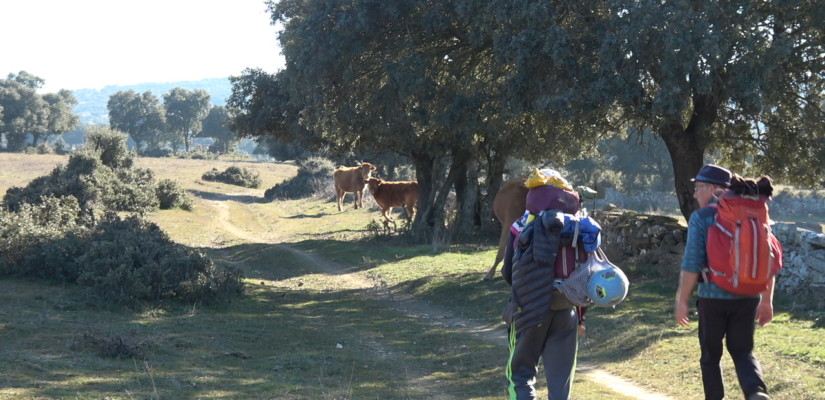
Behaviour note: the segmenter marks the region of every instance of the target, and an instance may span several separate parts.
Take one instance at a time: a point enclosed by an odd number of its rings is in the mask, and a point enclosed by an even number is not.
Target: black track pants
[[[516,337],[514,327],[510,325],[510,357],[507,368],[508,387],[509,399],[514,400],[535,399],[536,395],[534,387],[540,358],[543,360],[547,382],[549,398],[553,400],[569,400],[575,370],[578,340],[577,333],[578,318],[574,308],[549,312],[542,324],[525,329],[520,335]]]
[[[756,309],[760,301],[759,297],[733,300],[700,298],[697,303],[699,314],[699,340],[701,348],[701,366],[705,400],[722,400],[725,395],[720,363],[723,352],[723,339],[733,362],[739,383],[745,397],[757,391],[767,392],[760,364],[753,355]]]

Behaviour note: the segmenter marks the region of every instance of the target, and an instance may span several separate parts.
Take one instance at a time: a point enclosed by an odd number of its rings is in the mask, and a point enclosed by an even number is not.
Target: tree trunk
[[[699,207],[693,196],[694,186],[691,180],[704,164],[704,156],[708,141],[706,134],[718,116],[719,101],[724,98],[723,89],[718,81],[714,81],[713,94],[705,95],[695,95],[692,99],[693,109],[686,128],[683,128],[681,122],[677,119],[669,121],[662,132],[662,137],[669,152],[673,166],[675,187],[680,209],[686,220],[690,217],[691,212]]]
[[[475,212],[478,200],[478,161],[471,156],[462,168],[455,183],[457,206],[457,212],[454,232],[461,234],[470,234],[473,230],[475,219]]]
[[[37,147],[38,143],[39,142],[42,135],[42,133],[34,132],[32,134],[31,132],[32,138],[32,147]]]
[[[446,201],[451,190],[462,175],[462,172],[467,170],[466,165],[471,159],[471,153],[460,149],[454,151],[447,172],[446,177],[440,176],[437,181],[441,182],[435,194],[432,208],[432,243],[450,243],[452,232],[444,233],[447,225],[446,220],[447,211],[446,208]],[[463,198],[457,198],[457,201],[462,202]],[[441,171],[443,175],[443,170],[437,169],[436,172]]]
[[[431,209],[433,198],[433,171],[435,168],[435,161],[432,157],[425,154],[412,154],[411,158],[416,170],[416,179],[418,183],[418,197],[416,218],[413,222],[411,233],[414,240],[418,242],[425,242],[429,240],[432,229],[431,220]]]
[[[27,146],[26,134],[14,133],[6,133],[7,146],[7,150],[11,152],[20,152],[24,151]]]
[[[484,215],[485,221],[491,221],[497,224],[497,220],[493,212],[493,204],[495,196],[502,185],[503,179],[503,175],[507,160],[507,156],[503,152],[495,151],[491,157],[488,157],[488,172],[486,188],[486,199],[485,197],[487,215]]]
[[[449,166],[443,166],[443,157],[429,155],[419,156],[413,155],[413,161],[416,167],[416,174],[419,184],[419,199],[417,216],[412,229],[413,240],[424,242],[431,242],[450,241],[448,237],[444,236],[445,222],[445,214],[446,201],[450,191],[458,178],[460,172],[470,157],[469,153],[454,155]]]
[[[685,131],[678,122],[673,122],[666,127],[661,134],[670,155],[674,173],[675,190],[681,213],[687,221],[693,211],[698,208],[698,204],[693,197],[694,186],[691,180],[701,168],[704,162],[704,153],[705,149],[695,133]]]

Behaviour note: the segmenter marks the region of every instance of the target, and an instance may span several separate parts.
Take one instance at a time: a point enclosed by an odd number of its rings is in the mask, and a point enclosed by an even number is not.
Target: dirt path
[[[314,254],[308,253],[276,241],[271,235],[263,235],[259,232],[251,232],[232,224],[230,214],[225,203],[221,201],[209,201],[210,205],[214,206],[217,212],[217,218],[221,223],[221,228],[233,235],[251,243],[261,242],[263,236],[265,241],[303,259],[310,265],[316,266],[320,271],[335,276],[337,286],[346,289],[363,290],[365,296],[383,300],[412,319],[429,324],[446,328],[474,336],[480,339],[503,347],[508,346],[504,328],[497,324],[481,324],[457,317],[447,309],[410,297],[392,293],[364,274],[359,272],[340,274],[346,267]],[[633,397],[639,400],[676,400],[663,394],[651,392],[595,366],[584,363],[578,363],[576,373],[625,396]],[[449,400],[443,393],[427,392],[427,398]],[[412,372],[409,378],[414,381],[420,379],[425,374]],[[414,384],[410,386],[423,390],[430,385],[422,384]],[[383,353],[381,345],[376,343],[377,352]]]

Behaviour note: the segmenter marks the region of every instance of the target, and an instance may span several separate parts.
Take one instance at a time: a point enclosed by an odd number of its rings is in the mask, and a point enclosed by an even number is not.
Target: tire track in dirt
[[[363,290],[365,297],[379,299],[416,321],[462,332],[494,344],[507,347],[507,339],[505,329],[499,324],[480,323],[458,317],[448,310],[410,296],[403,296],[392,292],[379,283],[360,272],[342,273],[346,267],[315,254],[303,251],[282,243],[278,243],[268,237],[265,242],[288,252],[316,267],[322,272],[333,276],[337,286],[346,289]],[[592,364],[578,362],[576,373],[604,386],[615,392],[641,400],[677,400],[663,394],[649,391]],[[228,208],[223,201],[208,201],[216,209],[221,228],[243,240],[253,243],[262,242],[260,232],[254,234],[232,224]],[[424,390],[431,385],[415,383],[423,379],[423,373],[411,372],[409,387],[414,390]],[[427,391],[427,399],[448,400],[453,399],[442,393]],[[380,344],[374,343],[379,357],[388,357]]]

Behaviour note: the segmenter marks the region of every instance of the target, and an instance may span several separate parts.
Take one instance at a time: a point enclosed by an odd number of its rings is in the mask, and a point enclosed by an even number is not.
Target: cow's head
[[[365,180],[370,178],[371,176],[371,172],[377,169],[376,168],[372,163],[365,162],[361,164],[360,168],[362,175]]]
[[[364,184],[368,186],[369,186],[370,191],[374,193],[377,188],[383,181],[379,178],[369,178],[364,180]]]

